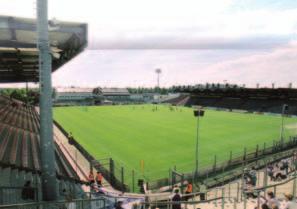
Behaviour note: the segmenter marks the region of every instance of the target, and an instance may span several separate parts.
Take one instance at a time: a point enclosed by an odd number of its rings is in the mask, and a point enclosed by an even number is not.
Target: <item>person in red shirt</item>
[[[91,170],[89,174],[88,179],[90,185],[93,185],[95,181],[94,178],[93,171]]]
[[[99,172],[97,172],[96,179],[96,180],[98,187],[102,187],[102,183],[103,177],[101,173]]]
[[[188,195],[192,193],[193,193],[193,187],[191,183],[189,182],[187,185],[186,189],[185,194]],[[185,200],[188,201],[188,199],[192,196],[185,196]]]

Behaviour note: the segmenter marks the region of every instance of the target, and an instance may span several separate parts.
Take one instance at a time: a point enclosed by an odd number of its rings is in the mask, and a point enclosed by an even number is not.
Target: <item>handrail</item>
[[[210,178],[216,181],[216,185],[212,185],[209,187],[217,186],[224,182],[219,181],[225,178],[225,176],[229,176],[230,175],[226,173],[232,173],[234,170],[242,168],[243,164],[245,166],[248,164],[252,165],[253,164],[258,161],[270,159],[269,163],[277,161],[283,158],[286,158],[292,155],[292,151],[295,149],[297,145],[296,136],[290,141],[286,142],[286,147],[281,149],[279,148],[277,152],[272,152],[273,149],[275,149],[275,146],[268,147],[264,149],[265,151],[266,150],[264,153],[262,150],[258,150],[259,155],[252,157],[254,158],[249,158],[249,156],[253,156],[256,152],[247,153],[246,155],[247,159],[243,159],[243,155],[232,159],[233,164],[232,162],[230,165],[230,161],[225,161],[221,162],[216,165],[216,172],[214,172],[214,168],[210,165],[203,167],[204,174],[206,179]],[[149,182],[150,188],[155,189],[156,185],[165,186],[163,182],[171,180],[167,178],[165,178]],[[212,175],[215,175],[221,171],[224,171],[225,169],[225,174],[216,178]],[[185,176],[185,180],[192,178],[192,173],[184,173]],[[295,147],[289,146],[289,145],[293,143],[295,143]],[[271,151],[269,152],[266,151],[271,149]],[[236,175],[232,177],[235,178]],[[281,156],[277,155],[281,154]],[[212,177],[208,177],[208,176],[212,176]]]
[[[125,193],[120,194],[116,193],[114,193],[114,195],[118,195],[118,198],[145,198],[158,195],[162,195],[167,194],[165,193],[160,193],[144,194],[137,194],[134,196],[130,195],[129,197],[129,195],[125,195]],[[199,195],[208,193],[210,191],[205,191],[207,192],[197,192],[186,194],[181,194],[182,197],[186,197],[197,196]],[[87,194],[96,195],[99,193],[93,192],[84,192]],[[104,196],[109,197],[114,197],[111,193],[109,194],[104,194]],[[171,196],[173,193],[167,192],[168,193],[170,193]],[[220,188],[215,188],[218,189],[222,189]]]
[[[32,192],[35,194],[33,196],[29,196],[31,197],[26,199],[31,199],[32,197],[32,201],[38,201],[39,188],[35,186],[36,187],[28,187],[22,186],[24,187],[16,186],[0,186],[0,205],[3,204],[13,204],[18,202],[19,200],[17,199],[21,196],[23,200],[23,193],[24,189],[30,189],[30,193]]]
[[[291,178],[282,182],[275,184],[269,185],[262,187],[256,189],[258,190],[265,190],[266,189],[275,187],[283,185],[288,183],[296,179],[297,179],[297,175],[294,174],[293,178]]]
[[[135,196],[123,195],[116,193],[109,193],[107,194],[101,194],[105,197],[112,198],[122,198],[120,199],[125,198],[135,198],[137,199],[144,198],[147,196],[140,194],[135,194]],[[85,192],[85,194],[92,195],[96,195],[100,196],[100,193],[92,192]],[[114,196],[112,195],[114,194]]]
[[[95,198],[93,199],[74,199],[70,201],[49,201],[47,202],[43,201],[39,202],[25,203],[16,204],[4,205],[0,205],[0,208],[6,209],[11,208],[16,208],[30,206],[39,206],[55,204],[60,204],[73,203],[90,202],[99,201],[103,201],[105,205],[106,199],[102,198]]]
[[[8,186],[0,186],[0,189],[22,189],[26,187],[18,187],[10,186],[12,187]],[[39,189],[36,187],[29,187],[33,189]]]
[[[142,202],[139,204],[155,204],[153,205],[158,204],[162,205],[175,204],[191,204],[208,203],[214,201],[220,200],[224,198],[222,197],[218,197],[216,198],[209,199],[207,200],[191,201],[160,201],[146,202]]]

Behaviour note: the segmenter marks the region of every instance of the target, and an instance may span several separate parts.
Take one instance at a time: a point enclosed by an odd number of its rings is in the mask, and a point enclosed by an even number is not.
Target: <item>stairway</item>
[[[77,173],[77,174],[81,180],[86,181],[87,181],[88,174],[90,169],[90,164],[88,160],[77,150],[75,146],[73,146],[68,143],[68,139],[57,126],[54,126],[54,138],[57,143],[67,159]],[[113,189],[109,182],[104,179],[103,180],[103,186],[104,188]],[[83,186],[84,191],[87,192],[89,191],[89,187],[85,186]]]

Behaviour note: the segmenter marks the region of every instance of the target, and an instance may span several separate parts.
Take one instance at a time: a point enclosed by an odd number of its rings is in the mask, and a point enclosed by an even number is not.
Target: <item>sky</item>
[[[155,71],[156,67],[162,69],[160,82],[161,86],[180,85],[187,85],[210,82],[219,83],[226,82],[255,87],[258,82],[262,86],[270,86],[274,83],[279,87],[286,87],[291,82],[297,88],[297,1],[290,0],[149,0],[49,0],[49,19],[54,18],[58,20],[88,23],[88,47],[80,54],[53,74],[53,86],[83,86],[87,87],[102,86],[115,87],[138,86],[152,87],[156,85],[157,81]],[[34,18],[36,14],[36,0],[1,0],[0,15],[8,15]]]

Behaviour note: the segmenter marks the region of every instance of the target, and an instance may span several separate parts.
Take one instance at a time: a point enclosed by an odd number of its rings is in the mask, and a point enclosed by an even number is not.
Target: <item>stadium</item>
[[[16,208],[21,209],[111,209],[194,208],[213,209],[222,208],[241,209],[253,208],[292,209],[297,208],[297,91],[291,83],[285,87],[275,87],[274,83],[268,87],[250,87],[225,82],[188,85],[173,85],[169,87],[161,87],[160,77],[163,72],[161,68],[153,70],[157,78],[156,87],[107,87],[98,84],[92,87],[57,87],[52,84],[53,74],[65,65],[72,62],[89,47],[88,23],[48,20],[48,6],[46,0],[37,0],[37,19],[11,16],[0,16],[0,83],[7,85],[26,84],[26,88],[0,88],[0,209]],[[34,83],[34,87],[29,87],[28,83]]]

